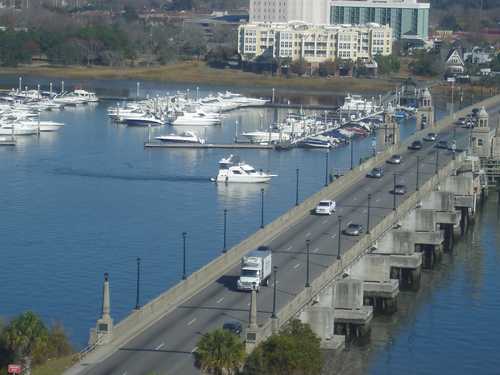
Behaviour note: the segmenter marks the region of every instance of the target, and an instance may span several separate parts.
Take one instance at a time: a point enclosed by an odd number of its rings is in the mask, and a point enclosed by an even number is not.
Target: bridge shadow
[[[236,287],[239,276],[224,275],[215,281],[217,282],[217,283],[222,285],[226,288],[232,291],[237,291],[237,287]]]

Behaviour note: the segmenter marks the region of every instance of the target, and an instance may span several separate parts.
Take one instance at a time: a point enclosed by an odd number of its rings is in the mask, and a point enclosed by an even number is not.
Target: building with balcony
[[[338,58],[353,61],[361,60],[366,61],[370,60],[376,55],[390,55],[392,51],[392,31],[390,27],[371,23],[362,26],[342,25],[316,25],[295,21],[286,23],[253,23],[240,26],[238,32],[238,51],[242,57],[243,61],[249,61],[265,53],[282,60],[284,59],[295,60],[302,58],[313,64],[317,64],[327,60],[334,60]]]
[[[417,37],[426,40],[428,39],[429,17],[430,3],[425,3],[417,2],[417,0],[364,0],[360,1],[352,0],[331,0],[330,19],[330,24],[345,24],[360,25],[368,23],[378,23],[384,25],[389,25],[393,31],[393,38],[400,39],[406,37]]]
[[[302,21],[314,24],[329,24],[330,0],[250,0],[249,11],[249,18],[251,23],[260,22],[268,22],[277,23],[295,21]]]

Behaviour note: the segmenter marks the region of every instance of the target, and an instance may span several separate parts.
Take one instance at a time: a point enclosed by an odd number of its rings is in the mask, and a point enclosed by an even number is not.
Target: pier
[[[113,282],[105,276],[102,315],[91,332],[90,345],[82,354],[81,359],[66,375],[86,374],[97,375],[115,373],[145,373],[151,371],[165,371],[171,374],[200,374],[192,359],[200,334],[220,327],[229,316],[247,326],[243,336],[248,353],[292,319],[298,317],[308,323],[321,340],[322,347],[332,350],[342,348],[346,342],[369,336],[372,318],[379,313],[389,314],[396,310],[399,290],[419,290],[422,268],[434,269],[443,251],[453,251],[453,244],[460,235],[460,228],[471,221],[479,207],[477,202],[488,187],[480,165],[479,153],[486,147],[485,138],[478,142],[479,134],[491,136],[492,131],[478,131],[471,148],[461,153],[436,148],[427,141],[419,151],[408,150],[408,145],[431,131],[439,134],[440,139],[468,145],[470,129],[456,127],[451,116],[440,121],[430,123],[403,142],[399,140],[397,128],[392,129],[392,136],[380,140],[378,153],[270,223],[263,223],[262,228],[145,305],[135,310],[117,324],[113,323],[109,289]],[[232,286],[238,276],[240,258],[260,245],[269,245],[273,251],[273,262],[278,268],[277,289],[263,287],[257,297],[236,290]],[[338,212],[326,218],[310,214],[321,199],[336,199]],[[349,223],[360,223],[366,228],[360,236],[347,236],[341,233]],[[477,104],[498,115],[500,95]],[[379,179],[367,179],[366,174],[373,168],[383,166],[386,174]],[[404,181],[407,193],[399,196],[390,193],[397,181]],[[393,154],[401,154],[404,162],[400,165],[385,164]],[[488,128],[488,117],[481,116],[481,128]],[[458,112],[455,116],[465,116],[473,107]],[[160,355],[151,354],[157,352],[158,342],[162,342]],[[255,312],[249,320],[249,310]],[[273,310],[273,299],[278,302]]]
[[[145,148],[156,148],[179,149],[254,149],[273,150],[276,146],[272,144],[245,143],[242,142],[238,143],[215,144],[209,143],[202,144],[198,143],[174,143],[162,142],[164,143],[156,142],[146,142],[144,145]]]

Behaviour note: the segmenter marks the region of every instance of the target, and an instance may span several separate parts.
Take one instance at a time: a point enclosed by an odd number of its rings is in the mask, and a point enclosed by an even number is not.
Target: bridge
[[[146,374],[153,371],[169,374],[200,374],[195,366],[193,353],[202,334],[221,327],[225,320],[239,320],[246,329],[244,335],[248,352],[295,316],[310,324],[313,330],[321,337],[323,347],[334,349],[342,347],[349,336],[369,334],[372,315],[380,310],[391,312],[397,308],[397,296],[400,289],[418,289],[421,268],[432,268],[444,251],[451,250],[457,231],[463,233],[475,212],[478,198],[486,191],[486,182],[479,169],[479,158],[469,153],[440,150],[425,141],[421,151],[409,151],[408,145],[430,131],[438,132],[441,140],[455,140],[459,149],[475,148],[476,140],[471,130],[454,126],[449,116],[399,143],[395,126],[389,143],[381,144],[377,154],[252,235],[115,325],[111,319],[109,299],[109,280],[104,283],[103,313],[91,335],[91,345],[82,355],[82,359],[65,374],[120,375]],[[241,257],[263,243],[273,249],[273,262],[278,268],[276,280],[272,280],[271,286],[262,288],[259,294],[238,292],[235,287]],[[337,211],[334,215],[323,217],[311,215],[311,211],[320,199],[336,199]],[[366,230],[359,238],[346,236],[339,233],[349,223],[363,224]],[[475,105],[481,105],[496,115],[500,106],[500,95]],[[376,166],[384,166],[385,174],[381,179],[366,179],[366,173]],[[405,184],[407,193],[398,197],[390,193],[395,183]],[[391,165],[384,163],[393,153],[402,155],[402,165]],[[472,108],[457,112],[456,116],[465,116]],[[276,306],[272,305],[276,289]]]

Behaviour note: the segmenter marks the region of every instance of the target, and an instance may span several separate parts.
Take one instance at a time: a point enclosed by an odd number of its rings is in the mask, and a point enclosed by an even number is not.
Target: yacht
[[[160,126],[165,124],[164,120],[155,116],[148,114],[142,114],[144,115],[125,118],[123,120],[124,123],[129,126]]]
[[[369,113],[376,112],[378,108],[373,101],[366,99],[359,95],[350,95],[350,94],[345,97],[344,103],[341,108],[341,111],[354,112],[364,112]]]
[[[25,124],[5,124],[0,127],[0,135],[34,135],[38,133],[38,131],[37,127]]]
[[[29,127],[33,127],[41,132],[53,132],[57,131],[65,125],[62,123],[51,121],[21,121],[19,124]]]
[[[290,139],[290,135],[286,133],[278,132],[253,131],[255,132],[248,132],[242,133],[242,136],[248,139],[252,143],[277,143],[283,141],[287,141]]]
[[[301,143],[302,146],[308,148],[331,148],[333,145],[330,138],[331,137],[319,135],[314,137],[309,137],[307,138],[303,141]]]
[[[242,183],[264,183],[270,181],[272,177],[275,177],[276,175],[269,174],[262,171],[256,171],[255,168],[244,162],[240,161],[239,157],[231,154],[228,158],[224,158],[219,161],[219,171],[216,179],[212,179],[216,182],[220,182],[227,183],[231,182]]]
[[[171,134],[164,136],[159,136],[154,138],[158,140],[159,140],[163,142],[172,143],[188,143],[205,144],[206,140],[203,138],[197,136],[194,132],[190,131],[186,131],[180,134]]]
[[[99,101],[99,100],[95,93],[91,92],[81,89],[77,89],[72,92],[72,93],[75,97],[79,98],[88,103],[94,103]]]
[[[195,112],[184,112],[175,119],[172,123],[173,126],[200,126],[219,125],[221,122],[220,117],[215,114],[208,114],[202,111]]]

